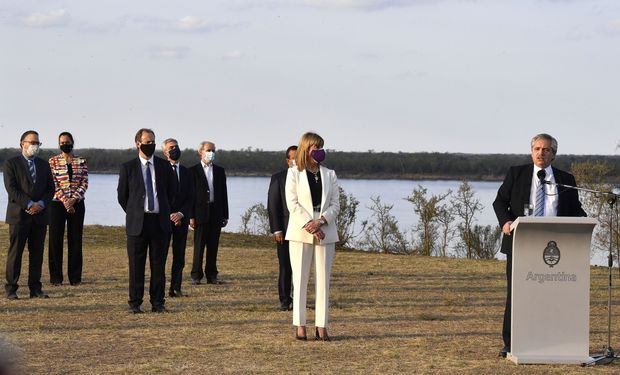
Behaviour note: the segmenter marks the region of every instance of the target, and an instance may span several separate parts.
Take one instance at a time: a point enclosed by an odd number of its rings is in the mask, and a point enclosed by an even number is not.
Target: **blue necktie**
[[[152,176],[150,168],[150,161],[146,161],[146,185],[148,205],[148,211],[153,211],[154,209],[154,192],[152,182]]]
[[[536,198],[535,212],[535,216],[544,216],[545,197],[544,184],[540,183],[537,189]]]
[[[31,176],[33,183],[36,183],[36,173],[34,164],[33,160],[29,159],[28,160],[29,172]]]

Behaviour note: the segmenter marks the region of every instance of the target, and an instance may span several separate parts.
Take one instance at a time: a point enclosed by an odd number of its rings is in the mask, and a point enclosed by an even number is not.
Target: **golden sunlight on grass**
[[[85,235],[85,263],[83,285],[53,287],[48,284],[47,260],[44,264],[43,286],[51,297],[45,301],[27,299],[27,251],[24,258],[18,301],[0,300],[0,334],[22,349],[25,374],[105,374],[266,373],[415,374],[517,374],[620,373],[620,363],[584,369],[577,366],[517,366],[496,356],[502,345],[500,331],[504,300],[504,263],[500,261],[478,261],[410,256],[393,256],[350,251],[337,251],[332,277],[330,323],[331,343],[294,340],[291,313],[277,311],[277,256],[269,238],[224,234],[218,262],[223,285],[189,285],[191,245],[188,249],[183,289],[189,297],[166,300],[171,313],[131,315],[127,311],[127,262],[123,227],[88,226]],[[606,268],[592,268],[591,352],[599,351],[606,343]],[[0,265],[5,265],[8,227],[0,223]],[[615,304],[612,345],[619,346],[618,317],[620,306]],[[313,338],[312,311],[309,311],[308,335]],[[144,309],[150,311],[147,294]]]

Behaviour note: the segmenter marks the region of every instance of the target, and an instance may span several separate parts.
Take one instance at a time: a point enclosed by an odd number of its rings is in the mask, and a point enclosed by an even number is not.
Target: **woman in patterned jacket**
[[[59,136],[59,146],[61,154],[50,157],[49,162],[55,187],[55,193],[50,208],[49,242],[49,261],[50,281],[52,285],[61,285],[63,281],[63,244],[65,224],[67,224],[68,259],[68,278],[71,285],[79,285],[82,280],[82,239],[85,210],[84,198],[88,185],[88,170],[86,160],[73,154],[73,147],[74,143],[73,136],[68,132],[62,132]]]

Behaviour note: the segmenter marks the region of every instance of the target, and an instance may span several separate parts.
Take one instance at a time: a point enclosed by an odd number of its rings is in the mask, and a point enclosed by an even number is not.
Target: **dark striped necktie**
[[[28,159],[28,162],[29,172],[31,176],[33,183],[36,183],[36,173],[35,169],[34,162],[32,159]]]

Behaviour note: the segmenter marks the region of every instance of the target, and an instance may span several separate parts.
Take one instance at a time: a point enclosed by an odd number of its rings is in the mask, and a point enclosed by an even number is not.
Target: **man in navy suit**
[[[139,156],[121,165],[117,191],[119,203],[126,213],[127,250],[129,263],[129,304],[131,313],[143,313],[140,307],[143,301],[146,257],[148,253],[151,273],[149,292],[153,312],[165,312],[165,258],[168,240],[171,230],[170,209],[177,187],[177,181],[168,162],[158,157],[153,156],[156,147],[154,131],[142,128],[136,134],[134,142]]]
[[[20,141],[21,154],[6,161],[3,170],[5,187],[8,195],[6,222],[9,226],[9,247],[6,264],[6,282],[5,287],[6,297],[11,300],[18,299],[17,291],[21,268],[22,255],[27,242],[29,254],[29,266],[28,283],[31,298],[49,298],[42,290],[41,276],[46,229],[49,222],[48,208],[54,193],[54,185],[48,161],[37,157],[40,149],[39,135],[36,131],[30,130],[22,134]]]
[[[577,190],[563,187],[555,184],[576,186],[574,175],[550,166],[557,153],[557,140],[551,136],[545,133],[534,136],[531,142],[531,155],[533,163],[529,164],[511,167],[498,191],[493,207],[503,233],[501,252],[506,254],[507,297],[504,315],[502,336],[504,341],[504,347],[499,354],[504,357],[510,352],[511,338],[511,296],[512,262],[512,239],[510,225],[519,216],[523,216],[526,206],[530,214],[534,213],[541,216],[570,216],[577,217],[586,215],[580,203]],[[547,183],[542,183],[543,178]]]
[[[286,161],[288,168],[281,171],[272,175],[268,192],[268,201],[267,208],[269,217],[270,229],[274,236],[277,248],[277,254],[279,262],[279,269],[278,286],[280,305],[280,311],[292,310],[292,305],[293,301],[291,293],[292,272],[289,253],[289,248],[288,241],[284,240],[286,233],[286,229],[288,225],[289,213],[288,208],[286,203],[285,188],[287,173],[289,168],[295,165],[295,161],[297,146],[293,145],[286,150]]]
[[[168,138],[163,142],[162,147],[163,153],[170,164],[178,181],[178,187],[171,208],[170,220],[172,227],[171,237],[167,240],[169,244],[172,240],[172,256],[171,277],[169,293],[169,297],[182,297],[183,293],[181,289],[182,281],[182,275],[185,263],[185,254],[188,231],[189,220],[194,201],[194,185],[192,176],[189,170],[179,162],[181,151],[177,141],[172,138]]]
[[[221,282],[218,278],[217,257],[221,228],[227,225],[229,216],[226,177],[224,168],[214,164],[215,156],[215,143],[205,141],[200,144],[198,153],[201,159],[199,163],[191,168],[195,185],[195,201],[190,222],[190,226],[195,229],[194,236],[194,244],[193,265],[191,273],[192,284],[201,284],[201,279],[205,276],[208,284],[220,284]],[[202,266],[206,246],[206,260],[203,273]]]

